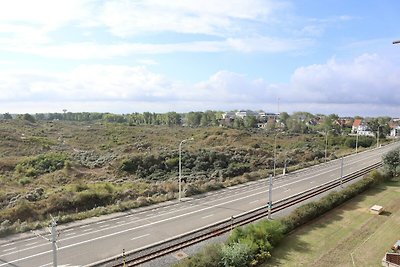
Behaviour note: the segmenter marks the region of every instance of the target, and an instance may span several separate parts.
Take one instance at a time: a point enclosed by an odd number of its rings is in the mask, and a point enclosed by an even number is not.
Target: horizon
[[[62,0],[58,1],[44,0],[32,1],[17,0],[0,4],[0,113],[25,114],[61,112],[64,108],[72,112],[107,112],[118,114],[148,111],[162,113],[174,111],[181,113],[197,110],[226,110],[243,109],[295,112],[300,110],[314,114],[337,114],[341,116],[400,117],[400,45],[394,42],[400,38],[398,29],[400,2],[393,0],[382,2],[367,0],[360,6],[358,2],[328,0],[321,2],[306,0],[236,0],[230,3],[220,0],[207,1],[115,0]]]

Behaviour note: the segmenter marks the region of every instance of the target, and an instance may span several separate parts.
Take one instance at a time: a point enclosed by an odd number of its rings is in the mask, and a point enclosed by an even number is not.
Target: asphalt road
[[[182,202],[172,201],[149,207],[129,211],[129,212],[100,217],[58,227],[60,234],[58,238],[58,266],[84,266],[112,256],[121,255],[123,250],[130,251],[182,234],[261,206],[266,205],[268,198],[268,181],[264,179],[258,181],[232,187],[191,198],[186,199]],[[52,250],[51,243],[43,238],[31,235],[23,238],[19,235],[0,239],[0,267],[7,266],[19,267],[52,266]],[[312,187],[340,178],[341,168],[341,160],[339,159],[276,178],[274,182],[272,198],[275,201],[303,191]],[[383,154],[400,144],[397,143],[349,156],[344,158],[343,171],[344,175],[348,174],[380,161]],[[49,234],[43,230],[42,234],[49,239]]]

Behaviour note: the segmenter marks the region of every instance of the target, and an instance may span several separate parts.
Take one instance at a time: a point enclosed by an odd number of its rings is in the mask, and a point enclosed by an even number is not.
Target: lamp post
[[[379,128],[382,127],[383,127],[383,125],[379,125],[377,131],[377,149],[379,146],[379,137],[380,133]]]
[[[332,130],[332,129],[330,130],[326,130],[325,135],[325,164],[327,161],[327,154],[328,140],[328,132]]]
[[[393,41],[393,44],[400,44],[400,40],[395,40],[397,41]]]
[[[356,141],[356,155],[358,152],[358,143],[359,135],[357,130]]]
[[[268,209],[268,219],[271,219],[272,200],[272,177],[270,174],[269,179],[269,189],[268,196],[269,194]],[[279,132],[275,135],[274,140],[274,158],[273,173],[273,177],[275,180],[276,174],[276,142],[277,136],[281,133],[285,133],[283,132]]]
[[[181,159],[182,149],[182,144],[185,142],[189,141],[193,141],[195,139],[191,138],[189,139],[185,139],[180,142],[179,147],[179,186],[178,184],[179,190],[179,195],[178,199],[180,203],[181,199],[181,194],[182,188],[181,184],[182,176],[182,163]]]
[[[282,133],[285,133],[283,132],[279,132],[275,135],[274,140],[274,161],[273,172],[273,176],[274,180],[276,176],[276,145],[277,147],[276,142],[277,136]]]

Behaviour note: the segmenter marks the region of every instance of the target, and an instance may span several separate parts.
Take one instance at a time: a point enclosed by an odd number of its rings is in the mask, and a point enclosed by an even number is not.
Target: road
[[[258,181],[236,186],[186,199],[182,202],[172,201],[149,207],[134,210],[116,215],[100,217],[68,225],[63,225],[59,227],[60,234],[58,238],[58,266],[85,266],[106,258],[122,254],[123,249],[129,251],[153,244],[239,214],[252,209],[266,205],[268,197],[268,181],[264,179]],[[52,266],[52,247],[50,242],[41,237],[31,236],[24,238],[13,237],[0,239],[0,267],[15,267]],[[338,159],[293,173],[285,176],[278,176],[273,185],[273,202],[340,177],[341,165],[340,159]],[[400,144],[396,143],[379,148],[348,156],[344,158],[343,171],[344,175],[348,174],[382,160],[382,155]],[[45,237],[49,237],[48,233]]]

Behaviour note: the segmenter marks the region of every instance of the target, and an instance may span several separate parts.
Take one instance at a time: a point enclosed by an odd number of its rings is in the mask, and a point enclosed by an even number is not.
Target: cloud
[[[301,50],[312,45],[312,41],[308,39],[299,39],[269,38],[260,36],[251,38],[230,38],[226,40],[216,41],[203,41],[160,44],[128,43],[102,44],[87,42],[51,45],[53,44],[44,44],[40,45],[27,42],[3,46],[3,50],[20,53],[36,55],[47,58],[53,58],[75,60],[98,59],[107,59],[132,55],[155,54],[162,54],[182,52],[201,52],[214,53],[226,51],[230,51],[248,53],[255,52],[278,53]]]
[[[148,110],[153,111],[183,111],[213,109],[220,110],[243,108],[265,109],[275,112],[278,98],[280,98],[281,109],[290,112],[300,110],[312,112],[347,114],[372,115],[376,114],[398,116],[398,107],[400,103],[400,79],[400,67],[387,59],[375,54],[365,54],[348,61],[340,61],[334,58],[324,64],[305,66],[295,70],[289,83],[285,84],[272,84],[263,79],[251,79],[245,75],[227,71],[219,71],[202,81],[192,84],[172,80],[161,74],[155,73],[143,66],[101,65],[82,65],[66,73],[16,72],[0,72],[0,112],[7,112],[6,108],[13,103],[16,107],[25,102],[36,103],[44,111],[48,111],[43,103],[75,103],[78,112],[80,102],[83,109],[103,102],[96,110],[108,111],[104,107],[110,107],[112,111],[116,111],[125,113]]]
[[[206,1],[185,0],[173,1],[156,0],[138,1],[112,0],[114,1],[107,1],[103,7],[99,20],[108,27],[111,33],[117,36],[124,37],[151,32],[171,32],[225,36],[230,33],[244,30],[239,22],[243,20],[250,21],[265,21],[272,15],[275,10],[283,8],[287,5],[284,2],[278,3],[274,1],[256,0],[231,0],[228,5],[224,0]]]
[[[334,58],[328,61],[326,64],[314,65],[298,68],[294,73],[291,79],[291,93],[296,96],[303,95],[300,99],[307,100],[311,102],[326,103],[359,104],[365,104],[400,105],[400,93],[398,89],[400,86],[400,81],[398,78],[400,74],[400,68],[389,60],[381,57],[376,54],[364,54],[348,62],[339,62]],[[299,100],[289,96],[290,101],[295,102]]]

